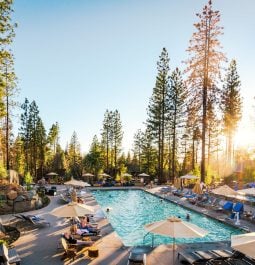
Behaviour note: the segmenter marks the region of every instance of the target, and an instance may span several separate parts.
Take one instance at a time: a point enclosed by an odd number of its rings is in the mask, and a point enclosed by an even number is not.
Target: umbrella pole
[[[174,263],[175,261],[175,237],[173,237],[173,265],[176,263]]]

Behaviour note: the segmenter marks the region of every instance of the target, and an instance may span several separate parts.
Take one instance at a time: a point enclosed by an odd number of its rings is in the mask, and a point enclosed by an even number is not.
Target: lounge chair
[[[233,207],[233,202],[229,201],[226,201],[222,207],[218,207],[214,208],[214,210],[219,211],[232,211]]]
[[[93,242],[91,241],[76,241],[76,243],[71,244],[67,242],[67,240],[63,237],[61,237],[61,244],[64,250],[64,253],[61,259],[73,259],[73,261],[76,257],[77,256],[89,250],[89,249],[93,244]]]
[[[42,218],[39,218],[35,216],[27,216],[28,221],[35,226],[43,226],[47,225],[50,226],[50,222],[49,222]]]
[[[147,254],[150,250],[148,248],[140,247],[134,247],[130,252],[127,265],[146,265],[147,263]]]
[[[9,249],[4,245],[6,244],[1,244],[0,247],[0,264],[14,264],[19,265],[21,261],[20,257],[15,248],[9,248]]]
[[[226,260],[233,257],[244,257],[242,256],[244,255],[240,256],[238,252],[238,254],[229,250],[221,249],[222,250],[216,249],[214,250],[209,250],[203,251],[199,250],[191,252],[179,252],[178,255],[178,259],[185,261],[186,263],[191,264],[204,264],[209,261],[221,261]],[[220,263],[215,263],[218,264],[222,264]]]
[[[185,262],[187,264],[206,264],[204,263],[210,259],[204,259],[206,258],[202,257],[198,254],[194,252],[192,252],[180,251],[182,252],[178,252],[178,260],[179,260],[183,263]]]
[[[232,208],[233,212],[239,212],[239,214],[242,214],[244,211],[244,204],[240,202],[238,202],[233,206],[233,210]]]

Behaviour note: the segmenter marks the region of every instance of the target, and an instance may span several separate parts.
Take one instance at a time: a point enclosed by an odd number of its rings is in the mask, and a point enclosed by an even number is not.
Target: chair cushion
[[[144,255],[146,254],[140,253],[135,253],[131,252],[129,256],[129,261],[133,262],[134,263],[139,263],[143,262],[144,258]]]

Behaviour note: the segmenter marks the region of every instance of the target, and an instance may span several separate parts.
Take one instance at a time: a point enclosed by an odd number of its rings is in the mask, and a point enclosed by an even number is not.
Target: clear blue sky
[[[39,107],[41,117],[47,130],[54,122],[59,121],[61,131],[60,140],[63,148],[70,139],[73,131],[77,132],[83,152],[87,151],[94,135],[100,136],[103,118],[106,109],[120,111],[124,131],[123,146],[127,150],[132,148],[133,136],[137,129],[142,128],[147,116],[146,111],[155,81],[156,71],[156,63],[163,47],[166,47],[169,53],[171,68],[179,67],[183,69],[182,61],[187,59],[188,55],[185,51],[189,40],[194,30],[193,23],[197,21],[195,14],[201,11],[207,0],[35,0],[15,0],[13,19],[19,24],[13,46],[16,72],[19,80],[20,93],[17,100],[22,104],[26,96],[30,101],[35,100]],[[238,65],[238,69],[242,82],[242,94],[244,98],[245,112],[249,113],[252,103],[251,99],[255,94],[254,88],[255,36],[255,0],[213,0],[214,8],[220,10],[222,18],[221,23],[224,28],[224,34],[221,39],[223,50],[229,59],[236,58]],[[15,125],[16,131],[19,126],[17,118]]]

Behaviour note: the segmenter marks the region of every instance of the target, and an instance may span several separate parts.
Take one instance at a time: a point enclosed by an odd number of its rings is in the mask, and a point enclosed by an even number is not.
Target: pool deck
[[[70,224],[64,220],[56,217],[49,213],[54,209],[60,206],[58,196],[54,197],[50,197],[52,202],[46,207],[39,210],[27,213],[28,214],[36,214],[42,216],[51,223],[51,226],[32,230],[22,233],[21,237],[13,244],[16,248],[22,259],[22,264],[27,265],[40,265],[49,264],[53,265],[68,264],[112,265],[127,265],[128,257],[131,248],[123,246],[122,242],[106,218],[102,218],[98,222],[102,232],[102,238],[96,244],[99,250],[99,257],[94,259],[89,259],[87,255],[83,254],[72,262],[63,262],[61,258],[63,251],[59,246],[59,240],[62,233],[68,230]],[[161,245],[155,248],[147,254],[147,264],[151,265],[180,264],[177,259],[177,253],[182,250],[189,248],[189,250],[198,248],[204,250],[218,248],[229,247],[229,242],[215,242],[217,243],[189,244],[185,245],[185,244],[176,246],[175,253],[175,260],[173,263],[172,249],[172,245]],[[158,196],[203,213],[224,222],[226,215],[217,213],[212,211],[202,212],[203,208],[192,205],[173,195],[166,195],[160,194],[160,186],[146,191]],[[255,231],[255,225],[251,223],[241,220],[241,226],[244,226],[250,229],[250,231]],[[1,217],[3,222],[7,224],[13,219],[13,215],[6,215]],[[91,201],[87,203],[93,206],[97,204],[96,201]]]

